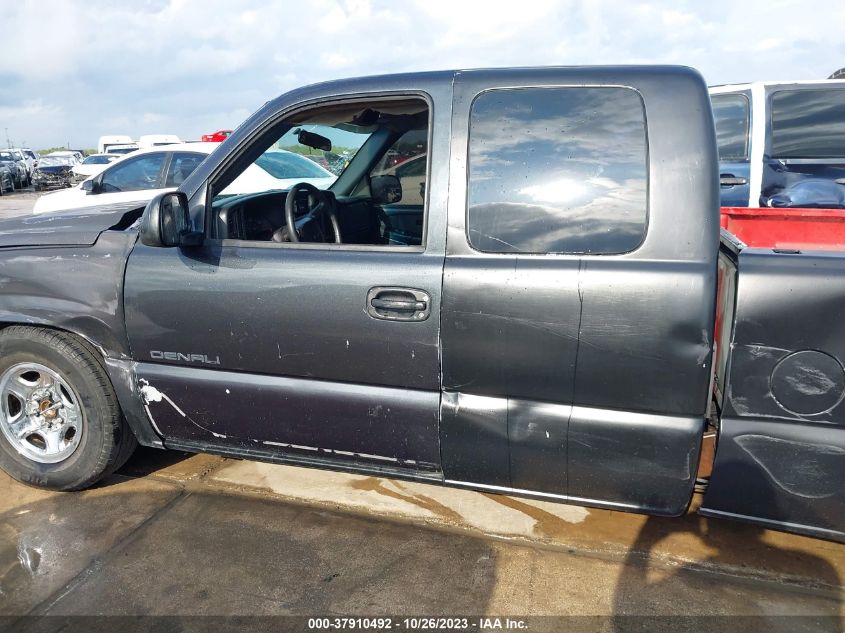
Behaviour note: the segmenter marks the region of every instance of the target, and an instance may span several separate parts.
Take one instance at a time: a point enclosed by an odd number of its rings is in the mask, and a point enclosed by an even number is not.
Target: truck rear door
[[[662,514],[682,514],[691,497],[709,393],[718,245],[718,187],[715,137],[708,93],[700,76],[689,69],[592,68],[464,72],[456,76],[453,112],[448,237],[442,301],[442,367],[441,456],[445,479],[457,484]]]
[[[766,123],[766,141],[759,206],[807,208],[845,208],[845,86],[840,80],[812,85],[779,85],[768,87],[766,92],[767,106],[770,115]]]

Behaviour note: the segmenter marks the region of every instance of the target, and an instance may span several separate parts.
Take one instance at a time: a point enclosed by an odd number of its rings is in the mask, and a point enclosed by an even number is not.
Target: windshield
[[[82,163],[88,165],[97,164],[106,164],[111,162],[117,158],[117,156],[92,155],[86,158]]]
[[[49,156],[40,158],[38,165],[39,167],[52,166],[59,166],[68,165],[71,163],[71,159],[69,157],[57,156]]]
[[[320,178],[333,177],[333,173],[321,167],[312,159],[283,150],[270,150],[262,154],[255,163],[276,179],[301,178]],[[319,158],[324,158],[321,154]]]
[[[311,123],[300,125],[289,130],[260,158],[256,162],[267,156],[275,153],[280,149],[310,161],[319,168],[319,175],[311,177],[325,177],[329,175],[339,176],[363,144],[371,136],[373,129],[359,128],[344,124],[332,126],[321,124]],[[328,150],[311,147],[300,142],[300,131],[321,136],[331,145]],[[266,162],[275,161],[273,157]],[[294,164],[292,156],[290,165]]]

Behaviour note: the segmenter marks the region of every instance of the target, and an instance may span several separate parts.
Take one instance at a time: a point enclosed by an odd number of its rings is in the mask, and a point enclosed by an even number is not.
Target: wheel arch
[[[71,335],[83,342],[91,351],[97,360],[101,362],[115,391],[121,411],[139,444],[163,449],[162,439],[153,427],[146,413],[135,375],[135,362],[126,354],[119,352],[115,354],[102,339],[95,336],[96,328],[77,327],[88,321],[76,319],[61,325],[49,322],[43,319],[23,318],[16,320],[0,320],[0,333],[11,326],[24,326],[51,330]]]

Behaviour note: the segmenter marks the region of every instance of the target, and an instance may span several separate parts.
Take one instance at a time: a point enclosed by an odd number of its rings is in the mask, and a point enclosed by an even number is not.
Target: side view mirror
[[[96,194],[100,193],[100,189],[101,191],[99,180],[94,178],[83,181],[81,188],[85,191],[87,195]]]
[[[400,202],[402,198],[402,187],[399,178],[394,175],[382,175],[380,176],[375,176],[370,179],[370,185],[371,195],[374,201],[380,204],[392,204]]]
[[[199,245],[202,241],[202,234],[191,230],[191,223],[188,208],[188,200],[185,193],[177,191],[160,193],[149,202],[142,217],[140,232],[140,239],[143,244],[154,247],[169,247]]]

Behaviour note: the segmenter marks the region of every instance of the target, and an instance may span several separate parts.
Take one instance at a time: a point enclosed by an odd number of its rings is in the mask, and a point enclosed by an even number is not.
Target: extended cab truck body
[[[715,86],[710,89],[715,118],[720,161],[721,202],[724,207],[784,207],[845,208],[845,80],[818,80],[814,81],[768,82]]]
[[[90,485],[125,461],[134,443],[368,473],[659,515],[682,515],[692,500],[707,423],[719,428],[713,473],[700,511],[844,541],[845,394],[842,254],[749,249],[725,232],[720,248],[718,158],[707,86],[694,70],[676,67],[594,67],[435,72],[336,81],[298,89],[269,102],[235,131],[178,188],[153,200],[145,209],[115,206],[79,215],[56,214],[0,223],[0,319],[9,326],[0,331],[0,465],[17,478],[41,486],[70,490]],[[350,162],[327,192],[302,183],[288,190],[231,196],[221,192],[250,164],[274,150],[345,151]],[[419,181],[396,176],[394,156],[427,163]]]

